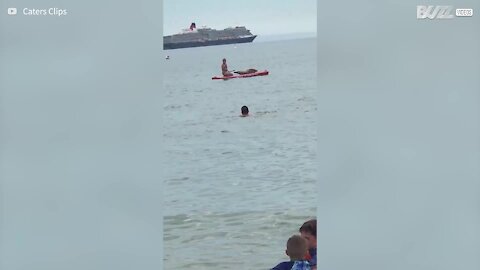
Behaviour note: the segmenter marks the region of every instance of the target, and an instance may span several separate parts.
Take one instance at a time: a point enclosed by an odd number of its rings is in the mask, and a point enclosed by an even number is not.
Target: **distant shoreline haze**
[[[253,42],[267,42],[271,41],[290,40],[296,39],[311,38],[316,38],[318,33],[314,32],[302,32],[294,33],[274,34],[259,34],[255,33],[251,33],[258,36],[257,37]],[[164,36],[172,35],[174,34],[167,34]]]
[[[282,40],[302,39],[305,38],[316,38],[318,33],[314,32],[307,32],[305,33],[296,33],[276,34],[269,34],[261,35],[263,34],[258,34],[256,39],[253,41],[256,42],[279,41]]]

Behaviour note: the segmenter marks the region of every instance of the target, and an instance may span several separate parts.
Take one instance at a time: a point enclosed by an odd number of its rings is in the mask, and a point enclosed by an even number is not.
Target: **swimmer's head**
[[[248,116],[249,112],[249,110],[247,106],[242,106],[241,109],[242,116]]]
[[[222,60],[224,64],[226,61],[226,59],[224,58]]]

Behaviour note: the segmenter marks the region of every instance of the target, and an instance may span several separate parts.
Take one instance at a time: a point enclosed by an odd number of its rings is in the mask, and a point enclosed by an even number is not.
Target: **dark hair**
[[[287,244],[287,250],[288,256],[292,259],[303,259],[307,252],[307,249],[308,245],[306,240],[302,237],[298,235],[294,235],[288,239]]]
[[[242,115],[247,115],[249,112],[249,110],[247,106],[243,106],[242,105],[241,110]]]
[[[316,234],[317,228],[316,228],[317,223],[316,219],[312,219],[307,221],[300,227],[299,232],[305,232],[309,233],[314,236],[316,237],[317,236]]]
[[[222,61],[226,61],[226,58],[223,58]]]

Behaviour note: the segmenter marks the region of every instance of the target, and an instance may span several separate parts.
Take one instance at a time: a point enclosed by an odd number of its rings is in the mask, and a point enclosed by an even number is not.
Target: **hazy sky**
[[[230,26],[243,25],[247,27],[254,34],[262,35],[308,32],[316,32],[317,18],[317,7],[316,0],[241,0],[243,1],[219,0],[164,0],[164,35],[174,34],[179,32],[183,29],[188,28],[191,22],[195,22],[198,27],[205,25],[213,28],[222,29]]]

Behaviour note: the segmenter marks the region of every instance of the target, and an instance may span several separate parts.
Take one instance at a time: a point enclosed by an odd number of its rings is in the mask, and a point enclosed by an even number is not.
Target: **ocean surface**
[[[297,233],[302,223],[316,215],[316,114],[316,38],[207,47],[163,51],[171,58],[164,65],[164,85],[165,97],[163,122],[166,127],[163,139],[167,159],[164,187],[164,270],[194,269],[269,269],[281,261],[288,260],[284,253],[286,241],[291,235]],[[226,58],[230,70],[253,68],[270,70],[269,76],[222,81],[211,80],[211,76],[220,75],[222,58]],[[239,117],[242,105],[249,106],[251,117]]]

